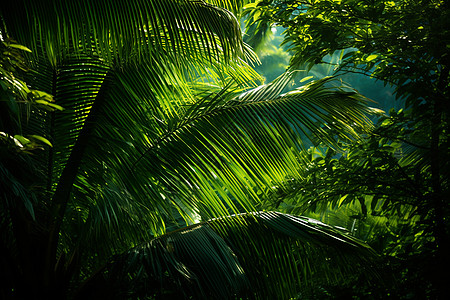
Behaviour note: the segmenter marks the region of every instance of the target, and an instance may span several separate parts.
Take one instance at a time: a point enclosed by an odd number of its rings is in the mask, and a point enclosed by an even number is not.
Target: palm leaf
[[[254,298],[289,298],[307,294],[309,288],[325,287],[330,284],[342,283],[364,273],[376,257],[368,246],[344,234],[338,230],[312,219],[272,212],[261,212],[253,214],[244,214],[215,219],[188,227],[162,236],[118,256],[91,279],[80,294],[84,296],[94,291],[102,295],[107,288],[110,293],[124,297],[151,296],[156,297],[203,298],[207,299]]]
[[[243,53],[242,43],[239,25],[234,15],[227,11],[200,1],[178,0],[167,1],[157,0],[149,1],[135,0],[124,5],[123,1],[62,1],[46,0],[38,3],[34,1],[17,1],[6,7],[2,7],[1,14],[8,25],[9,34],[16,37],[22,44],[33,50],[40,49],[54,65],[67,56],[77,52],[98,56],[110,63],[114,60],[120,61],[133,60],[141,61],[144,57],[159,55],[164,51],[173,52],[183,56],[194,55],[202,48],[209,56],[219,58],[223,53],[226,60]]]
[[[253,90],[238,96],[231,92],[223,92],[200,104],[196,104],[195,110],[188,110],[184,119],[158,139],[149,142],[149,148],[141,150],[141,154],[136,153],[136,161],[132,164],[133,172],[153,178],[162,188],[161,192],[170,200],[174,193],[183,201],[183,205],[199,210],[207,218],[239,212],[238,206],[254,211],[254,205],[260,201],[276,183],[283,183],[287,177],[302,177],[303,162],[301,152],[310,145],[309,136],[315,136],[331,145],[335,144],[335,135],[346,139],[357,136],[357,132],[369,124],[364,116],[365,108],[359,94],[323,86],[330,78],[308,85],[301,90],[279,96],[290,76],[285,75],[273,83]],[[317,124],[325,124],[324,128]]]

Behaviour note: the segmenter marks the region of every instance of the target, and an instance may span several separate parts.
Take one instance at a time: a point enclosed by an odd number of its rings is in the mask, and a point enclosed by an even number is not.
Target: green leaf
[[[315,77],[313,76],[307,76],[303,78],[299,81],[300,83],[311,79]]]
[[[397,149],[402,147],[402,143],[398,142],[392,142],[390,145],[391,147]]]
[[[7,46],[18,49],[23,50],[27,52],[31,52],[29,53],[33,52],[28,48],[22,45],[16,44],[7,44]]]
[[[369,55],[366,59],[367,62],[369,62],[375,59],[380,55],[377,54],[373,54]]]
[[[21,135],[14,135],[14,138],[17,140],[23,145],[29,144],[31,141],[23,136]]]
[[[389,126],[393,124],[394,122],[390,119],[389,118],[384,120],[383,121],[381,124],[382,127],[387,126]]]
[[[37,135],[28,135],[28,137],[38,140],[50,146],[51,147],[53,147],[50,141],[47,139],[41,136]]]
[[[346,194],[340,198],[338,203],[338,207],[342,205],[342,204],[349,195],[347,194]]]

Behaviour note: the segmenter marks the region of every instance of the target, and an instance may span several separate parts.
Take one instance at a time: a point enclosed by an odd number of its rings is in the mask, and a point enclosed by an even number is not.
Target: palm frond
[[[370,125],[364,114],[366,110],[361,98],[355,93],[323,86],[330,78],[311,84],[301,90],[279,96],[290,76],[283,76],[273,83],[234,97],[233,93],[223,92],[199,105],[193,110],[188,110],[184,120],[172,129],[159,138],[150,142],[150,147],[139,154],[132,170],[138,174],[146,174],[158,182],[166,191],[171,191],[185,199],[184,205],[204,211],[207,218],[228,212],[238,213],[237,205],[253,210],[254,203],[258,203],[264,195],[274,184],[284,182],[287,176],[302,177],[301,151],[312,142],[307,138],[312,135],[332,145],[335,144],[335,136],[348,139],[357,136],[358,130]],[[224,203],[216,206],[217,211],[206,212],[213,203]],[[222,98],[229,97],[229,101]],[[322,128],[319,124],[326,124]]]
[[[376,255],[367,245],[342,233],[338,230],[312,219],[272,212],[261,212],[252,214],[244,214],[215,219],[188,227],[162,236],[118,256],[90,280],[95,285],[96,292],[103,293],[105,289],[110,289],[113,294],[120,291],[124,292],[121,296],[131,297],[142,296],[164,297],[175,296],[186,299],[190,297],[210,299],[253,298],[251,299],[281,298],[286,299],[307,294],[310,288],[324,288],[328,285],[350,280],[364,273],[369,277],[373,275],[369,270],[371,262],[375,261]],[[87,284],[83,293],[93,292]]]
[[[181,56],[194,56],[202,51],[212,58],[218,59],[222,56],[227,60],[243,54],[243,48],[239,24],[233,14],[223,9],[207,4],[202,1],[176,0],[154,0],[150,1],[136,0],[125,4],[121,1],[61,1],[47,0],[42,2],[28,1],[15,1],[0,11],[8,27],[9,34],[31,49],[40,49],[54,66],[68,56],[72,56],[74,52],[100,57],[107,63],[127,61],[140,61],[146,57],[159,56],[165,51],[175,53]]]

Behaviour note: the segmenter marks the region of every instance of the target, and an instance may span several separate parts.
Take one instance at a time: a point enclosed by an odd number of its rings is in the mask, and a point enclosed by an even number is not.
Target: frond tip
[[[118,256],[93,278],[83,291],[84,295],[93,291],[88,288],[95,282],[95,292],[103,293],[103,289],[111,291],[128,291],[124,297],[137,297],[141,296],[164,297],[219,299],[246,298],[280,298],[285,299],[296,297],[312,288],[323,287],[352,279],[363,273],[367,276],[370,265],[376,257],[370,247],[337,229],[312,219],[273,212],[258,212],[224,217],[193,225],[162,236]]]

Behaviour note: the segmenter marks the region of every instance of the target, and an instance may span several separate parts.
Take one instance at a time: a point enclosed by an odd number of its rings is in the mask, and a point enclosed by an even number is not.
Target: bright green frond
[[[336,145],[336,137],[345,139],[356,138],[359,132],[370,125],[364,114],[365,110],[360,97],[356,93],[323,86],[329,79],[311,84],[301,90],[283,95],[279,95],[289,80],[289,76],[280,78],[273,83],[245,93],[240,96],[225,91],[207,99],[200,105],[196,103],[195,110],[189,110],[184,120],[159,138],[150,142],[149,146],[132,166],[137,173],[146,173],[158,183],[179,196],[187,206],[199,209],[205,217],[214,217],[227,211],[237,213],[241,206],[251,211],[257,203],[289,178],[302,178],[304,169],[301,152],[311,144],[310,136],[314,136],[332,145]],[[211,204],[214,208],[211,212]]]

